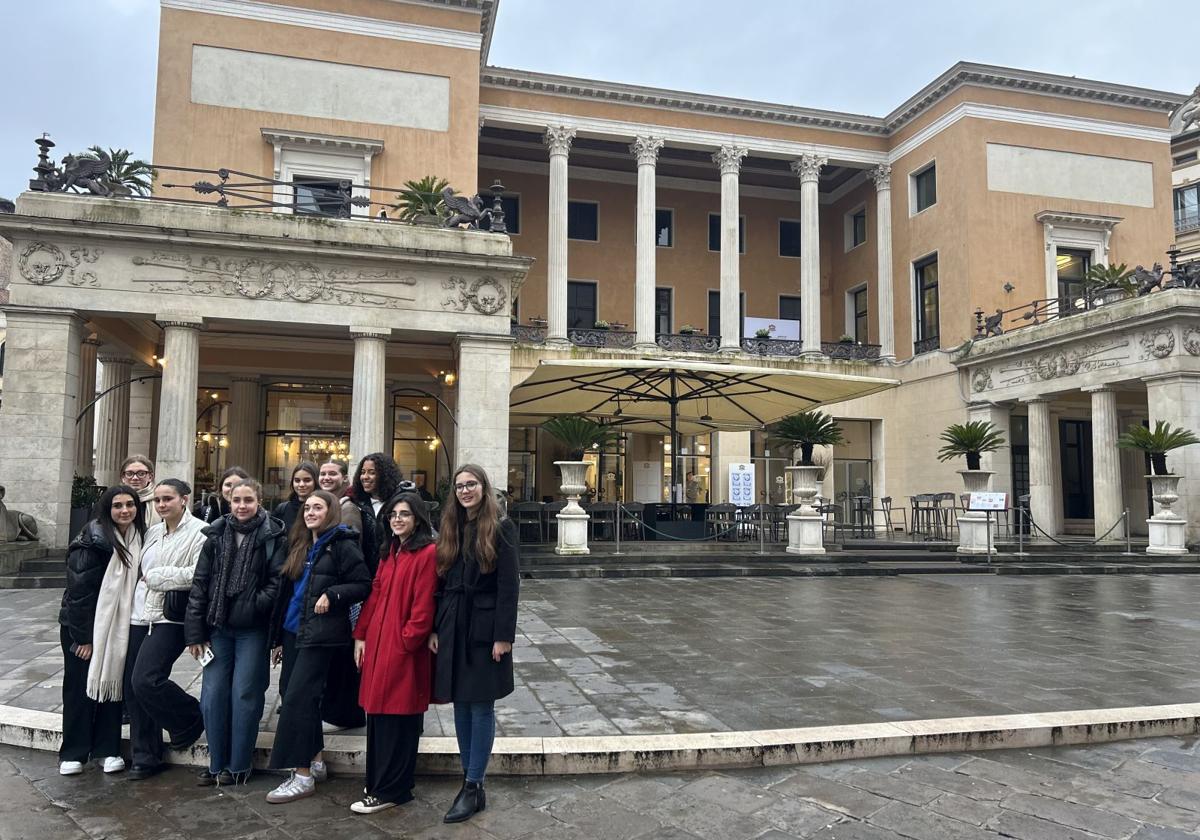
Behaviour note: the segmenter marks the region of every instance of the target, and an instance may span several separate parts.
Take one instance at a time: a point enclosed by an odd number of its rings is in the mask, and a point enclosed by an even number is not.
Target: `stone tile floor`
[[[751,729],[1194,702],[1200,691],[1200,576],[954,576],[787,579],[653,579],[524,581],[516,652],[518,690],[498,706],[500,734],[533,736],[635,734]],[[60,707],[61,659],[56,621],[59,593],[42,590],[0,590],[0,703],[53,711]],[[452,714],[437,706],[426,716],[427,735],[452,734]],[[176,677],[198,693],[200,668],[186,655],[176,668]]]
[[[976,840],[1005,837],[1033,840],[1173,840],[1200,837],[1200,757],[1195,739],[1164,738],[1085,747],[886,758],[819,765],[689,773],[489,779],[487,810],[461,826],[445,826],[439,821],[457,789],[457,780],[419,778],[414,802],[371,816],[354,816],[347,808],[360,794],[361,779],[333,778],[312,797],[289,805],[271,806],[263,798],[281,777],[257,775],[244,787],[216,790],[193,787],[191,770],[176,768],[143,783],[103,775],[93,766],[81,777],[60,777],[53,754],[0,746],[0,840],[180,840],[197,837],[248,840],[427,838],[475,840],[790,840]]]

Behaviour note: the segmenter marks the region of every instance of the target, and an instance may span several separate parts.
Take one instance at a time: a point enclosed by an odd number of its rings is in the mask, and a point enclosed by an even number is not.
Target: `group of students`
[[[248,782],[272,665],[281,665],[279,692],[282,702],[268,767],[290,773],[266,798],[272,804],[308,797],[327,776],[323,753],[325,731],[366,725],[366,785],[352,812],[370,814],[411,800],[422,718],[430,703],[452,703],[464,782],[444,820],[461,823],[486,806],[483,783],[494,740],[495,702],[513,692],[512,646],[516,631],[519,572],[517,528],[502,515],[489,476],[471,463],[455,469],[452,491],[436,528],[423,495],[383,452],[362,458],[352,480],[344,463],[299,463],[292,472],[290,496],[270,513],[262,506],[262,487],[241,468],[229,468],[220,480],[220,497],[193,508],[189,484],[173,477],[155,481],[152,461],[133,455],[120,467],[121,484],[105,490],[91,519],[71,543],[59,622],[64,660],[61,774],[79,775],[90,760],[99,760],[105,773],[123,772],[120,732],[124,707],[130,723],[131,780],[150,778],[165,769],[165,749],[185,750],[206,734],[209,762],[197,780],[204,787]],[[199,702],[171,680],[172,667],[185,650],[204,665]]]

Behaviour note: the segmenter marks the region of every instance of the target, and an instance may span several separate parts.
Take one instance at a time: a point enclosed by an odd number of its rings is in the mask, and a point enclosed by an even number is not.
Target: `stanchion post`
[[[620,544],[620,539],[623,521],[622,510],[622,504],[619,498],[616,502],[615,519],[614,525],[615,533],[615,547],[614,556],[622,556]]]
[[[1125,540],[1125,554],[1132,554],[1131,547],[1131,539],[1129,517],[1130,511],[1127,507],[1123,512],[1123,525]]]
[[[987,533],[987,562],[990,566],[992,560],[993,546],[993,537],[991,525],[991,509],[985,511]]]
[[[1018,556],[1024,556],[1024,514],[1024,509],[1019,503],[1016,509],[1018,523],[1017,521],[1018,541]]]
[[[765,509],[765,504],[760,504],[759,539],[759,548],[758,555],[765,555],[764,536],[764,529],[765,523],[764,519]]]

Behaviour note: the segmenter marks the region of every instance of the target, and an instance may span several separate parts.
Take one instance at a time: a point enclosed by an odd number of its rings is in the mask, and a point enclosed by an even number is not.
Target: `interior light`
[[[219,442],[219,446],[223,448],[227,448],[229,444],[227,438],[221,438]]]
[[[219,400],[220,395],[216,392],[212,392],[210,397],[214,400]]]

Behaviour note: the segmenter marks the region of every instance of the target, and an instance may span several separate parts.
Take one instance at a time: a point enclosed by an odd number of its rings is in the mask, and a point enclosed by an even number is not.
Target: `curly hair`
[[[381,452],[374,452],[361,458],[356,468],[353,481],[354,497],[356,501],[370,501],[372,497],[384,500],[390,499],[397,491],[401,480],[401,475],[398,465],[391,457]],[[376,488],[374,493],[367,493],[362,485],[361,476],[363,465],[368,461],[373,462],[376,474]]]

